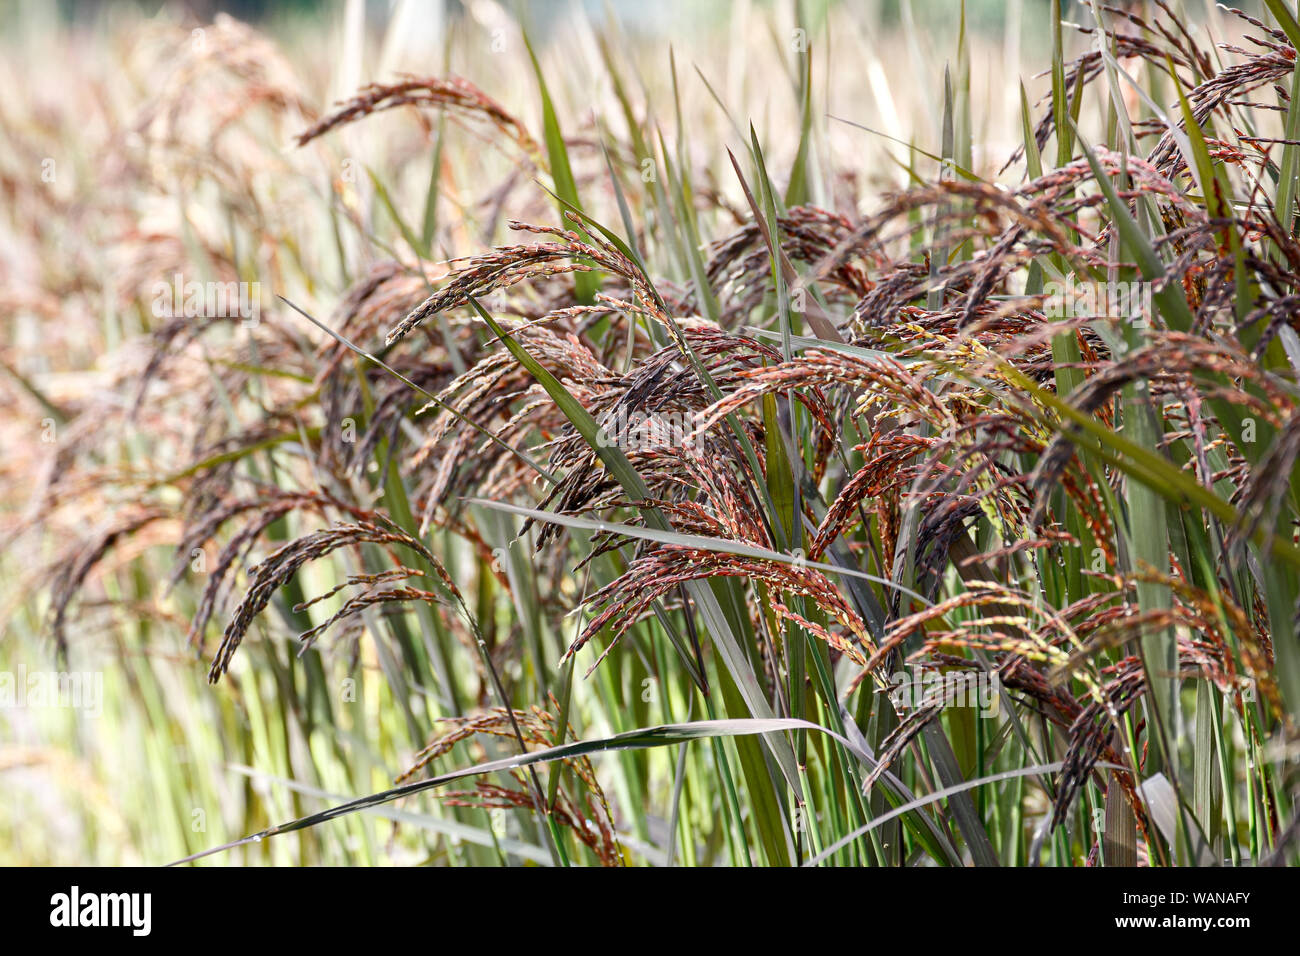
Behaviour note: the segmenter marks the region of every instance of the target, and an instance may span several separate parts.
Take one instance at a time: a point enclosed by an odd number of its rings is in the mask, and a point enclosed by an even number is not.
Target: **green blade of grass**
[[[581,208],[576,181],[573,174],[566,145],[555,108],[538,58],[528,37],[525,32],[524,41],[537,81],[542,104],[543,128],[552,179],[557,193],[571,206]],[[591,272],[579,272],[574,274],[575,294],[579,302],[592,303],[600,287],[599,275]],[[562,206],[559,213],[563,219],[564,210]]]
[[[788,718],[705,720],[638,729],[599,739],[580,741],[485,762],[352,800],[323,811],[268,828],[240,839],[194,854],[168,865],[179,865],[286,833],[298,831],[357,812],[368,810],[416,794],[443,787],[458,780],[605,752],[637,750],[676,745],[689,740],[755,735],[776,736],[786,732],[801,729],[827,734],[832,732],[808,721]],[[845,738],[840,742],[856,752],[857,747]]]

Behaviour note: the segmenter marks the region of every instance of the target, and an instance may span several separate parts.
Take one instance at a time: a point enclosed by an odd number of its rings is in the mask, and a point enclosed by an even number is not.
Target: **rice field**
[[[320,5],[104,3],[0,6],[0,573],[0,865],[1129,867],[1288,866],[1300,861],[1300,238],[1295,217],[1300,166],[1300,25],[1293,0],[1229,7],[1192,0],[672,2],[664,5],[340,0]]]

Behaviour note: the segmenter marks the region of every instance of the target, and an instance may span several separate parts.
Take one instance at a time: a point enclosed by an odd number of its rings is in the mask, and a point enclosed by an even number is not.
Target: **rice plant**
[[[70,33],[19,15],[2,68],[13,75],[81,57],[55,95],[21,97],[0,109],[6,446],[3,574],[9,620],[0,655],[10,688],[0,765],[18,784],[0,815],[5,862],[135,862],[668,866],[1252,866],[1296,863],[1297,717],[1300,713],[1300,240],[1296,232],[1300,23],[1290,0],[1266,0],[1256,12],[1167,0],[1111,5],[1008,6],[1004,23],[917,24],[930,7],[801,3],[675,10],[680,48],[608,15],[453,5],[440,22],[440,66],[388,71],[418,5],[398,4],[382,37],[350,1],[323,27],[122,16]],[[99,709],[22,705],[39,674],[94,676]],[[32,805],[50,822],[33,835],[16,821]]]

